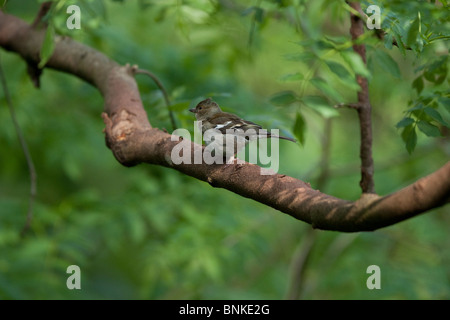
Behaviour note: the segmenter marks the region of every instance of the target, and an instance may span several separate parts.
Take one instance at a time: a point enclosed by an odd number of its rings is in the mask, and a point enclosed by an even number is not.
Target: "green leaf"
[[[405,127],[401,135],[402,138],[405,144],[405,146],[409,154],[411,154],[414,150],[417,143],[417,135],[415,130],[415,126],[412,124]]]
[[[391,33],[389,33],[385,35],[384,44],[385,48],[389,49],[390,50],[392,49],[393,45],[393,37]]]
[[[413,119],[409,117],[405,117],[396,124],[396,128],[402,128],[412,124],[415,122],[414,119]]]
[[[444,59],[440,59],[434,62],[426,68],[423,74],[424,77],[429,81],[434,83],[438,85],[443,83],[447,76],[448,71],[447,66],[447,60],[446,58]]]
[[[411,47],[415,45],[417,40],[417,37],[419,33],[420,25],[420,16],[418,16],[412,23],[407,34],[406,41],[407,46]]]
[[[417,125],[420,130],[428,136],[431,137],[436,137],[441,136],[440,130],[435,126],[423,120],[420,120]]]
[[[422,76],[418,76],[414,81],[413,80],[412,87],[416,89],[416,90],[419,95],[422,91],[424,87],[424,84]]]
[[[283,75],[280,79],[280,81],[285,82],[290,82],[297,81],[305,79],[304,78],[303,74],[299,73],[292,73],[294,74],[289,74]]]
[[[352,69],[355,73],[365,77],[369,78],[371,77],[371,73],[370,72],[367,68],[360,55],[355,52],[351,51],[341,51],[340,53],[343,58],[346,62]]]
[[[376,52],[375,50],[375,56],[381,67],[384,71],[388,72],[393,76],[397,78],[401,78],[400,70],[396,61],[387,53],[381,50],[377,50]]]
[[[282,106],[289,105],[299,100],[296,94],[292,91],[283,91],[273,95],[270,99],[271,103],[278,106]]]
[[[313,85],[322,92],[325,96],[329,97],[335,101],[340,103],[344,101],[344,99],[342,95],[336,90],[331,86],[330,87],[329,83],[320,78],[315,78],[310,80],[310,83]]]
[[[449,127],[449,124],[444,120],[439,112],[435,109],[430,107],[426,107],[424,110],[426,114],[441,124],[447,127]]]
[[[191,6],[185,5],[181,5],[180,10],[183,16],[191,21],[191,22],[199,24],[203,23],[208,19],[209,15],[208,13],[203,10],[195,8]]]
[[[402,54],[404,57],[406,54],[406,50],[405,45],[403,41],[402,34],[402,30],[397,24],[393,24],[395,25],[392,25],[392,29],[391,29],[395,37],[396,42],[399,50]]]
[[[423,75],[425,78],[427,80],[431,82],[434,82],[435,81],[433,72],[431,72],[427,70],[423,73]]]
[[[339,115],[338,111],[334,108],[330,106],[329,102],[324,97],[318,96],[304,96],[306,97],[302,97],[301,101],[324,117],[327,118],[335,117]]]
[[[296,137],[302,146],[305,142],[306,124],[306,123],[303,116],[300,112],[297,112],[296,119],[293,130],[293,132]]]
[[[48,61],[51,57],[53,53],[54,49],[54,42],[55,32],[54,27],[52,23],[49,23],[46,31],[44,40],[41,48],[40,55],[41,60],[38,65],[39,68],[43,68]]]
[[[314,54],[314,53],[308,51],[308,52],[293,53],[284,55],[284,58],[289,61],[297,61],[306,62],[315,59],[316,57]]]
[[[361,89],[360,88],[356,81],[355,77],[353,77],[349,71],[341,64],[333,61],[325,61],[325,62],[332,72],[337,75],[340,81],[352,89],[357,90]]]
[[[407,112],[412,112],[414,111],[423,109],[425,106],[421,103],[419,103],[414,106],[408,109],[407,108]]]
[[[446,111],[450,113],[450,98],[444,97],[439,97],[437,100],[439,104],[441,104],[446,110]]]

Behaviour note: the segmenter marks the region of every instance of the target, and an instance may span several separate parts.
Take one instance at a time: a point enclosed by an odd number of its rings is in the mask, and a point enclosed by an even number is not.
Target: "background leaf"
[[[407,34],[406,41],[407,46],[412,47],[416,44],[417,38],[419,34],[420,22],[420,18],[418,17],[415,19],[414,19],[410,26],[409,30]]]
[[[398,128],[402,128],[410,125],[414,123],[415,122],[414,119],[407,117],[405,118],[404,118],[396,124],[397,129]]]
[[[283,75],[280,79],[281,82],[288,82],[299,81],[304,79],[304,76],[300,73],[292,73],[294,74],[289,74]]]
[[[41,49],[40,54],[41,60],[38,65],[39,68],[43,68],[44,66],[52,56],[54,49],[54,44],[55,32],[53,24],[49,22],[49,23],[46,30],[44,40]]]
[[[441,136],[441,134],[438,128],[435,126],[423,120],[419,120],[417,124],[418,128],[429,137],[436,137]]]
[[[296,113],[296,118],[293,130],[293,132],[296,138],[297,138],[301,145],[304,145],[305,143],[306,123],[303,115],[299,112]]]
[[[415,127],[412,123],[404,128],[402,133],[401,136],[405,144],[405,146],[409,154],[412,154],[416,146],[417,142],[417,136],[416,132]]]
[[[275,94],[270,98],[270,102],[275,105],[282,106],[290,105],[291,104],[299,100],[295,92],[291,91],[284,91]]]
[[[419,76],[413,81],[412,86],[417,92],[417,94],[420,94],[422,91],[424,87],[424,84],[422,76]]]
[[[344,60],[346,61],[356,74],[358,74],[367,78],[371,78],[371,74],[369,70],[367,69],[366,65],[362,60],[360,55],[353,51],[341,51],[340,53]]]
[[[356,81],[354,76],[341,64],[333,61],[325,61],[325,62],[331,71],[337,76],[340,81],[350,88],[354,90],[358,90],[360,88]]]
[[[400,70],[398,65],[396,61],[387,53],[381,50],[378,50],[374,52],[374,56],[378,62],[380,66],[384,71],[389,73],[396,78],[401,78]]]
[[[449,127],[449,124],[444,120],[439,112],[435,109],[429,107],[425,107],[427,108],[424,108],[425,113],[427,114],[435,120],[441,124],[447,127]]]
[[[301,101],[306,104],[306,105],[320,114],[324,117],[327,118],[335,117],[339,115],[339,113],[336,109],[332,107],[328,101],[323,97],[319,96],[304,96],[306,97],[302,97]]]
[[[314,85],[317,88],[326,96],[332,99],[337,103],[340,103],[344,101],[344,99],[342,95],[327,82],[320,78],[314,78],[310,80],[310,83]]]

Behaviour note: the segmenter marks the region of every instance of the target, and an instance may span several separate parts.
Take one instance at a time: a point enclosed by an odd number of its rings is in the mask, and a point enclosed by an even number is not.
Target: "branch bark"
[[[371,106],[369,96],[368,79],[360,75],[356,75],[356,79],[361,88],[357,95],[358,95],[358,109],[357,107],[360,125],[360,140],[361,176],[360,185],[363,193],[375,193],[375,189],[373,177],[374,173],[374,167],[372,153],[372,131]],[[350,33],[353,41],[354,41],[353,49],[361,58],[365,65],[366,63],[366,48],[364,44],[358,44],[357,39],[364,34],[364,23],[359,16],[352,13],[350,14],[351,22]],[[352,2],[348,4],[357,11],[363,14],[361,8],[360,3],[356,2]]]
[[[98,51],[65,37],[56,37],[55,51],[45,67],[62,71],[78,77],[98,88],[104,98],[104,112],[102,116],[106,125],[105,132],[107,145],[121,164],[131,166],[143,163],[165,166],[208,183],[215,187],[224,188],[245,197],[253,199],[290,215],[295,218],[306,222],[319,229],[353,232],[373,230],[394,224],[436,207],[441,206],[450,201],[450,162],[443,165],[439,170],[392,194],[382,197],[372,194],[364,194],[356,201],[343,200],[320,192],[311,188],[309,184],[285,175],[261,175],[260,167],[247,163],[241,165],[197,164],[175,164],[170,160],[171,150],[180,142],[171,140],[171,135],[151,126],[143,106],[133,72],[135,68],[128,66],[121,66]],[[44,35],[44,31],[34,29],[24,21],[0,11],[0,46],[7,50],[15,52],[28,62],[39,62],[39,54]],[[195,153],[204,151],[201,146],[190,143],[192,151],[190,157],[194,159]]]

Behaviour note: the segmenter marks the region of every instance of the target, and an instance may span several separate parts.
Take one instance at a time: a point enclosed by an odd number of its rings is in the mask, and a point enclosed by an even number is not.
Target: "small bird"
[[[297,140],[286,137],[273,135],[259,125],[250,121],[242,119],[238,116],[231,113],[223,112],[217,103],[210,98],[208,98],[196,104],[198,105],[194,108],[188,110],[195,114],[197,121],[201,121],[202,134],[211,129],[218,130],[218,134],[223,136],[222,140],[215,138],[210,142],[215,142],[214,147],[222,151],[223,156],[228,155],[233,154],[233,159],[235,154],[248,143],[254,140],[264,138],[277,138],[295,142]],[[230,144],[230,141],[235,142]],[[206,142],[208,147],[210,145]]]

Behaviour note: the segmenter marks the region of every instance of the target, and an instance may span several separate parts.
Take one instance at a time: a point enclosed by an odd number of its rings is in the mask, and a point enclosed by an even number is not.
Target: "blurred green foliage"
[[[282,299],[291,285],[301,285],[301,299],[450,299],[450,222],[448,206],[372,233],[343,234],[318,230],[301,284],[292,284],[293,260],[310,226],[265,206],[165,168],[143,165],[132,168],[121,167],[104,144],[101,97],[95,89],[70,75],[44,69],[40,91],[33,88],[21,57],[1,50],[1,60],[18,119],[36,165],[38,190],[31,230],[21,239],[20,232],[26,222],[30,175],[2,91],[0,113],[0,299]],[[377,1],[382,9],[382,26],[388,33],[382,41],[368,31],[364,39],[368,50],[368,67],[351,50],[348,6],[342,1],[265,0],[257,1],[217,0],[59,1],[47,17],[57,33],[64,34],[99,50],[120,63],[136,64],[155,73],[168,89],[178,125],[193,130],[193,116],[186,110],[205,96],[212,96],[226,109],[270,128],[279,128],[298,137],[303,147],[281,142],[280,172],[311,182],[312,186],[335,196],[353,200],[359,198],[359,127],[354,110],[332,108],[336,104],[356,101],[355,73],[369,77],[373,112],[375,183],[378,194],[389,194],[430,173],[448,161],[450,146],[448,138],[449,111],[448,46],[448,4],[444,1],[433,2]],[[137,78],[152,126],[171,128],[162,94],[149,78]],[[3,10],[31,23],[39,7],[39,2],[9,0]],[[81,30],[68,30],[65,25],[67,5],[78,4],[82,11]],[[322,152],[326,125],[331,125],[329,168],[325,182],[317,183],[324,170]],[[381,267],[381,290],[366,289],[366,268],[373,264]],[[67,269],[71,264],[81,267],[81,290],[66,289]],[[399,47],[391,45],[394,37]]]

